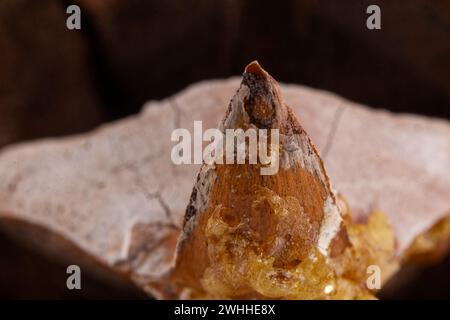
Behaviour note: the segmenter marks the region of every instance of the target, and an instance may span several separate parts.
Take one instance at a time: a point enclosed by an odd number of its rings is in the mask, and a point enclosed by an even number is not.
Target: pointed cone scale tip
[[[244,103],[246,112],[250,116],[249,120],[255,125],[260,128],[273,128],[278,127],[282,124],[277,121],[284,121],[275,117],[281,112],[275,111],[285,108],[281,102],[281,98],[278,94],[278,85],[274,79],[270,76],[268,72],[263,69],[259,63],[255,60],[247,65],[244,72],[242,82],[249,90],[248,97]]]
[[[183,293],[188,292],[189,298],[227,298],[248,299],[271,298],[324,298],[323,288],[329,283],[334,289],[333,268],[327,256],[339,256],[350,244],[345,226],[342,222],[341,214],[335,202],[323,164],[309,138],[279,94],[277,82],[263,69],[256,60],[246,66],[242,82],[247,88],[239,88],[230,103],[223,122],[224,128],[240,128],[245,120],[259,128],[281,128],[283,133],[280,149],[281,171],[261,177],[260,166],[222,164],[217,166],[203,165],[197,177],[186,211],[183,232],[179,240],[173,277],[177,290]],[[298,277],[283,277],[291,273],[313,278],[298,287]],[[248,113],[243,121],[242,112]],[[355,287],[359,290],[360,284],[356,282]],[[271,276],[281,274],[282,278]]]
[[[257,75],[263,78],[267,78],[268,73],[264,70],[258,62],[259,61],[255,60],[251,62],[246,66],[244,73],[249,73]]]

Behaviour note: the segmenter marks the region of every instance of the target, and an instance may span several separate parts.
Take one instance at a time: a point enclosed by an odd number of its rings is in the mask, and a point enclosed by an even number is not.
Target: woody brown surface
[[[194,120],[204,120],[204,128],[216,127],[239,83],[238,79],[205,82],[192,86],[180,93],[160,102],[149,102],[140,114],[99,128],[88,134],[7,147],[0,153],[0,213],[4,222],[11,218],[32,225],[36,225],[67,240],[100,263],[130,276],[142,289],[151,279],[158,279],[171,264],[177,238],[198,166],[194,165],[174,166],[170,159],[171,146],[170,137],[173,128],[184,127],[192,131]],[[450,127],[447,121],[408,115],[394,115],[384,111],[374,111],[326,92],[294,85],[282,85],[281,90],[287,104],[291,106],[323,157],[334,188],[342,192],[348,200],[354,217],[363,221],[374,208],[382,209],[390,220],[396,232],[399,254],[405,249],[415,236],[429,227],[449,211],[450,176],[448,170],[450,151]],[[60,243],[49,241],[37,246],[40,250],[53,252],[70,257],[73,250],[55,250]],[[25,231],[16,236],[26,237]]]
[[[280,277],[294,270],[301,270],[301,262],[316,254],[319,247],[323,255],[340,255],[348,244],[347,232],[341,221],[341,217],[323,163],[310,139],[290,107],[285,104],[277,82],[261,67],[256,60],[246,66],[241,84],[232,98],[219,126],[221,131],[267,129],[272,140],[272,130],[279,132],[279,138],[266,142],[277,147],[268,147],[267,152],[277,159],[270,164],[270,171],[259,162],[242,165],[218,159],[213,163],[203,164],[197,177],[186,211],[182,232],[177,250],[176,267],[172,277],[179,291],[191,291],[183,296],[192,297],[223,297],[244,299],[271,297],[283,298],[295,296],[294,292],[274,289],[276,281],[267,274],[276,274]],[[226,150],[223,157],[227,159],[236,152]],[[316,283],[313,290],[321,291],[322,286]],[[266,277],[268,281],[260,281]],[[191,257],[195,257],[194,264]]]

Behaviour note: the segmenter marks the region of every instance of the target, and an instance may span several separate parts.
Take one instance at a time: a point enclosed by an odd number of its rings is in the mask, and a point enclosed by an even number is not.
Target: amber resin
[[[205,230],[210,266],[206,269],[201,281],[204,291],[200,292],[191,291],[190,298],[225,298],[244,299],[248,298],[273,299],[374,299],[374,291],[367,288],[366,283],[368,277],[367,266],[376,265],[381,268],[382,283],[397,269],[398,265],[395,253],[393,232],[384,215],[380,211],[373,212],[366,224],[358,224],[348,223],[347,228],[351,244],[339,257],[332,258],[326,257],[313,246],[299,259],[299,252],[295,245],[296,239],[304,233],[305,224],[301,222],[303,217],[297,202],[291,198],[283,199],[269,189],[255,190],[257,196],[254,202],[254,211],[243,213],[241,221],[234,221],[227,216],[227,208],[218,205],[208,220]],[[262,205],[268,211],[265,215],[259,209]]]
[[[323,256],[311,245],[307,251],[301,251],[297,244],[303,244],[302,237],[308,227],[307,220],[295,198],[282,198],[272,191],[266,188],[255,190],[256,195],[250,212],[243,212],[240,221],[233,221],[227,217],[227,208],[217,206],[207,223],[205,232],[208,243],[208,257],[211,263],[207,269],[201,281],[206,292],[213,297],[244,298],[312,298],[325,297],[325,287],[333,285],[333,275]]]
[[[402,259],[402,263],[407,264],[421,264],[428,265],[439,262],[445,255],[447,253],[450,246],[450,212],[449,212],[426,231],[416,237],[406,251]]]

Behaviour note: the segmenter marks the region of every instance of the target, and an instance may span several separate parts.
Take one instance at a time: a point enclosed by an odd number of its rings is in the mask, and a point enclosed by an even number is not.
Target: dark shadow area
[[[428,266],[410,265],[405,267],[383,287],[378,296],[382,299],[446,299],[450,298],[450,254],[448,254],[437,264]]]
[[[70,1],[60,0],[27,1],[21,0],[5,0],[0,5],[0,113],[0,146],[19,141],[86,131],[104,122],[121,118],[139,111],[145,100],[164,98],[197,81],[241,74],[245,65],[255,58],[280,81],[300,84],[328,90],[373,107],[445,118],[450,118],[450,8],[446,0],[425,0],[373,1],[289,0],[277,3],[270,1],[176,1],[116,0],[112,1],[76,0],[81,8],[81,30],[68,30],[65,25],[67,16],[65,9]],[[366,9],[369,4],[378,4],[381,8],[382,29],[371,31],[366,28]]]
[[[74,257],[71,261],[67,261],[63,262],[55,259],[34,249],[23,242],[14,240],[2,232],[0,232],[0,250],[1,254],[0,265],[0,299],[147,299],[147,296],[128,281],[116,278],[112,281],[92,274],[84,263]],[[69,275],[66,272],[67,266],[72,264],[80,265],[81,271],[81,290],[68,290],[66,284],[67,279]]]

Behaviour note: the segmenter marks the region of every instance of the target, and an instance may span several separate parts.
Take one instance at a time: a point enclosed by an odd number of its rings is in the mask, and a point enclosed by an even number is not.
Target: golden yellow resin
[[[414,263],[431,264],[439,262],[443,256],[447,253],[450,245],[450,212],[433,225],[430,229],[416,237],[406,251],[402,259],[404,263]]]
[[[204,231],[207,239],[207,251],[210,264],[204,273],[201,282],[205,292],[195,296],[199,298],[218,298],[297,299],[361,299],[374,298],[373,292],[366,287],[367,269],[368,265],[377,265],[382,271],[382,280],[387,279],[396,269],[398,265],[394,255],[394,235],[384,215],[378,211],[371,214],[366,224],[353,224],[348,217],[345,222],[351,245],[337,257],[326,257],[312,244],[307,252],[299,252],[294,241],[301,241],[301,234],[307,232],[307,219],[295,198],[281,198],[274,191],[261,187],[249,213],[244,211],[238,221],[227,216],[227,208],[218,205],[209,218]],[[269,206],[271,214],[263,217],[259,216],[252,210],[262,204]]]

